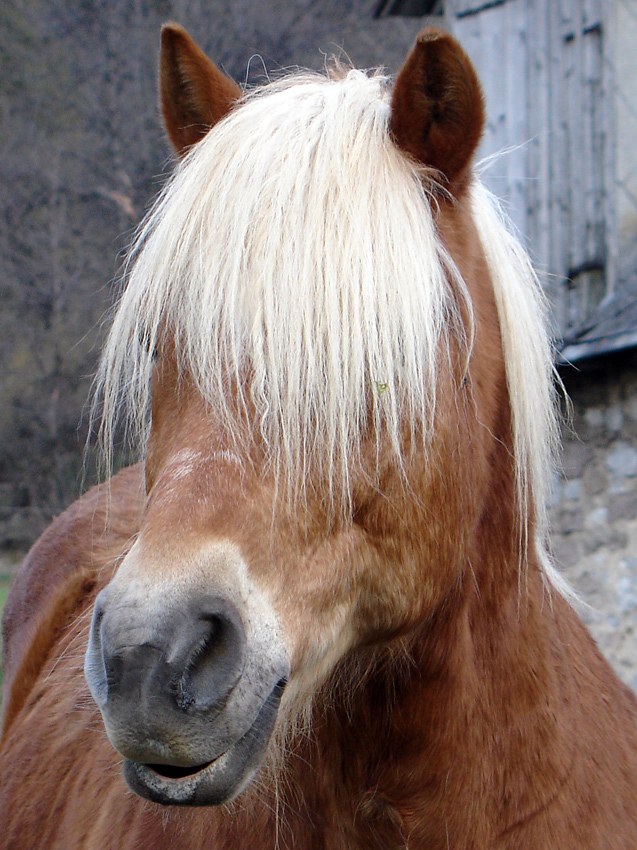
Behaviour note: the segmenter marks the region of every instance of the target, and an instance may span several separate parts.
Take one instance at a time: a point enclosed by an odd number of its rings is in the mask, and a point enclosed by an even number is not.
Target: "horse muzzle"
[[[124,776],[130,788],[141,796],[158,803],[177,805],[218,805],[234,798],[249,782],[257,769],[268,743],[275,721],[281,695],[285,686],[285,680],[279,680],[261,708],[254,722],[243,736],[220,756],[209,763],[199,766],[183,768],[168,765],[146,764],[127,759],[124,764]]]
[[[162,804],[183,805],[218,805],[235,797],[245,788],[261,763],[275,724],[280,701],[289,673],[288,656],[270,616],[264,618],[222,595],[181,593],[168,605],[155,593],[125,595],[109,586],[97,596],[84,668],[88,686],[102,714],[110,743],[125,757],[124,776],[131,789],[143,797]]]

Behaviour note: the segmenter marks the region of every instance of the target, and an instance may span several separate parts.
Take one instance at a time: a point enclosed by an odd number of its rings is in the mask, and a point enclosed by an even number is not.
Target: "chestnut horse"
[[[637,705],[581,626],[546,552],[545,490],[556,435],[551,358],[541,293],[528,260],[470,166],[483,126],[483,97],[470,61],[450,35],[424,31],[393,84],[385,77],[336,67],[325,75],[293,75],[246,95],[211,63],[180,27],[171,24],[162,31],[161,109],[181,163],[140,231],[96,383],[106,456],[120,410],[144,460],[91,491],[53,523],[30,553],[13,587],[4,618],[5,689],[0,792],[0,845],[4,848],[236,848],[473,850],[637,848]]]

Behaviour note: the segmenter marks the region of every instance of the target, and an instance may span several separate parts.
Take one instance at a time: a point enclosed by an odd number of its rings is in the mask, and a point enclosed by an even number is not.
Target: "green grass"
[[[0,575],[0,617],[9,591],[9,589],[14,576]],[[2,671],[0,666],[0,701],[1,699],[2,675]],[[1,645],[1,639],[0,641],[0,647]]]
[[[9,591],[11,583],[13,579],[13,576],[0,575],[0,615],[2,611]]]

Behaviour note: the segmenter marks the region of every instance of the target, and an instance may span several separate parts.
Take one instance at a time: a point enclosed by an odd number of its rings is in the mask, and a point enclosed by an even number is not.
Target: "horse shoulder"
[[[2,621],[3,711],[3,732],[5,732],[26,698],[59,633],[80,603],[99,581],[100,572],[125,552],[138,530],[143,500],[143,473],[139,465],[121,471],[109,481],[90,490],[52,522],[28,553],[14,580],[4,608]]]

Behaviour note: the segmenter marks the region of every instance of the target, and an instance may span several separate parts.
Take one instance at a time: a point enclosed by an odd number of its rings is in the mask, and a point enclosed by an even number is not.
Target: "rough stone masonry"
[[[592,610],[580,611],[601,649],[627,684],[637,691],[637,355],[621,353],[577,371],[571,368],[562,376],[573,405],[571,426],[564,425],[562,471],[555,479],[551,501],[552,543],[556,562]]]

